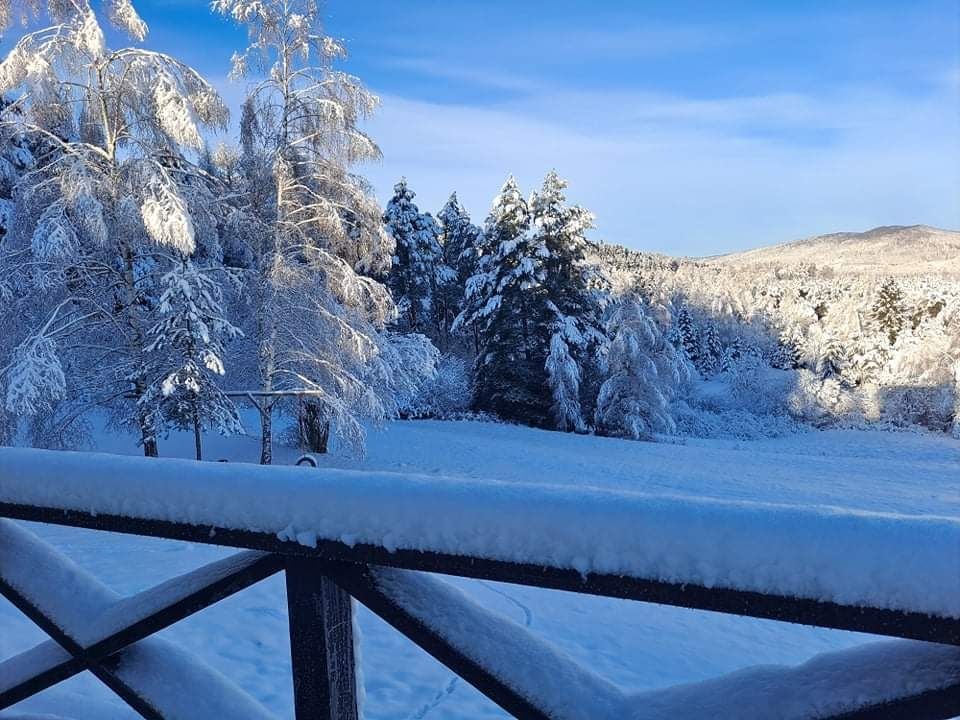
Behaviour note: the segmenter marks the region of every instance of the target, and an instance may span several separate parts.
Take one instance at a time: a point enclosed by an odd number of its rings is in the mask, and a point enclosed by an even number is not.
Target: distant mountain
[[[945,230],[923,225],[878,227],[861,233],[840,232],[738,253],[698,259],[705,264],[783,266],[806,264],[830,267],[839,272],[904,275],[932,274],[960,276],[960,231]]]

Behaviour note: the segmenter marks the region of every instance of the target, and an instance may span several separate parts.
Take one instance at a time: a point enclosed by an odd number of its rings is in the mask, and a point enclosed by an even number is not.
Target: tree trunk
[[[260,465],[268,465],[272,464],[272,405],[267,405],[263,407],[259,407],[261,424],[261,437],[262,435]]]
[[[201,426],[199,417],[199,413],[195,411],[194,413],[193,422],[194,435],[196,460],[201,462],[202,458],[201,433]]]
[[[324,412],[321,404],[315,401],[308,401],[302,404],[299,422],[299,428],[301,441],[308,452],[320,454],[328,453],[328,446],[330,427],[330,423]]]
[[[146,429],[142,429],[142,442],[144,450],[144,457],[159,457],[158,444],[155,434],[149,433]]]

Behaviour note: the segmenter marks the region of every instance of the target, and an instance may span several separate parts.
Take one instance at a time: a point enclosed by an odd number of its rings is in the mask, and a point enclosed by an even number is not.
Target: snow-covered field
[[[960,518],[960,442],[927,434],[841,431],[812,432],[766,441],[690,441],[682,446],[581,437],[495,424],[420,421],[394,423],[370,435],[366,459],[323,458],[324,466],[412,472],[477,479],[598,487],[727,500],[745,500]],[[705,679],[752,664],[799,664],[819,652],[863,643],[865,636],[710,613],[467,580],[452,581],[480,603],[520,623],[625,690],[638,691]],[[283,580],[276,576],[163,632],[225,673],[280,716],[292,716]],[[367,718],[492,718],[505,716],[470,687],[363,609],[360,622]],[[228,553],[217,548],[51,527],[30,527],[122,594],[135,592]],[[8,712],[57,713],[81,720],[135,716],[94,679],[82,675]],[[45,637],[7,603],[0,601],[0,658],[24,650]],[[257,440],[250,438],[209,438],[208,456],[251,462],[258,456]],[[192,438],[175,437],[160,445],[162,455],[191,456]],[[100,439],[100,451],[136,453],[130,438],[111,436]],[[277,462],[291,462],[298,451],[278,448]]]

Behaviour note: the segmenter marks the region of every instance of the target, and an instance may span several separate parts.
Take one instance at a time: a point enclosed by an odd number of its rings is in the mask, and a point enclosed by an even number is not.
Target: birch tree
[[[141,48],[108,49],[98,15],[87,0],[52,1],[45,6],[1,0],[0,20],[38,13],[55,24],[25,33],[0,65],[0,92],[13,100],[1,116],[4,130],[41,139],[42,149],[33,166],[21,176],[13,193],[16,222],[4,243],[2,276],[29,290],[28,304],[41,316],[20,343],[7,368],[7,407],[17,414],[29,415],[37,405],[23,400],[34,393],[14,391],[10,378],[47,378],[34,389],[51,397],[68,397],[72,406],[62,422],[72,422],[93,406],[113,408],[117,421],[135,428],[146,455],[158,454],[154,417],[140,402],[147,390],[146,333],[155,297],[153,281],[168,253],[190,255],[197,248],[191,205],[210,204],[190,197],[205,192],[191,159],[203,145],[203,129],[225,127],[228,112],[216,92],[196,71],[169,55]],[[128,0],[109,0],[101,8],[112,26],[137,42],[144,40],[148,29]],[[60,381],[26,367],[42,358],[72,368]]]
[[[363,417],[381,418],[389,413],[376,386],[390,369],[381,330],[395,317],[395,308],[385,287],[372,277],[388,271],[393,247],[381,224],[381,213],[366,181],[351,171],[356,163],[380,158],[379,148],[358,126],[373,111],[379,101],[355,78],[334,67],[345,55],[344,46],[324,33],[318,4],[310,0],[215,0],[212,8],[249,29],[249,46],[233,58],[233,76],[256,78],[247,96],[241,126],[242,167],[245,175],[245,190],[237,221],[250,233],[252,262],[246,272],[251,321],[244,329],[257,362],[248,376],[261,392],[309,391],[316,422],[331,423],[339,440],[354,449],[363,446]],[[270,463],[272,427],[269,413],[261,413],[262,462]]]

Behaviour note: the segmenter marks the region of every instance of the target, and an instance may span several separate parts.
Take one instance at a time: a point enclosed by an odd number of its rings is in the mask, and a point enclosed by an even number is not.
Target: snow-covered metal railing
[[[950,718],[960,714],[960,520],[657,497],[639,494],[397,475],[0,449],[0,517],[244,548],[244,552],[127,599],[120,598],[9,519],[0,522],[0,590],[54,640],[0,664],[0,709],[88,669],[146,718],[265,717],[267,711],[222,677],[176,648],[149,635],[279,570],[286,574],[296,718],[358,718],[350,597],[357,599],[516,717],[564,719],[711,717],[860,718]],[[899,638],[820,656],[797,668],[756,668],[704,683],[630,695],[562,655],[522,627],[484,610],[453,587],[426,571],[878,634]],[[185,682],[175,698],[158,690]]]

